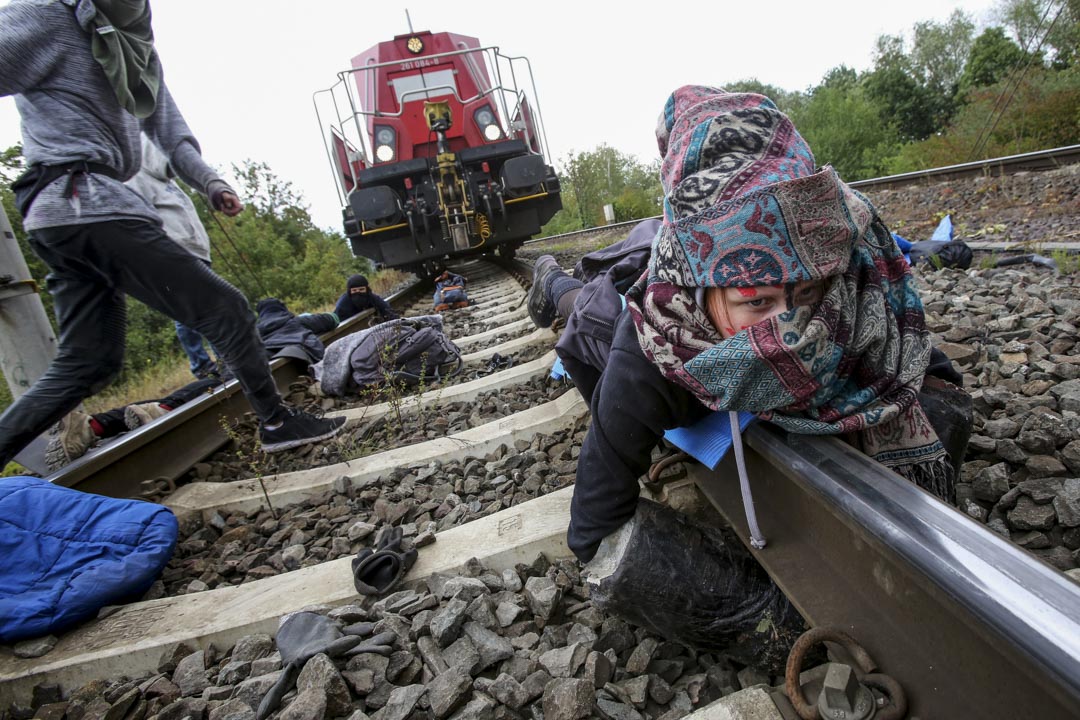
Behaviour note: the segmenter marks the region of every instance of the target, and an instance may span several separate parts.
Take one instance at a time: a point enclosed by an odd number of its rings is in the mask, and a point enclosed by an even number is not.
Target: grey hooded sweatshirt
[[[89,31],[97,11],[91,0],[15,0],[0,9],[0,96],[13,95],[22,120],[23,153],[28,164],[58,165],[82,160],[112,167],[124,181],[134,176],[141,166],[140,131],[145,132],[165,154],[180,177],[191,186],[204,194],[210,181],[220,178],[202,159],[197,142],[162,81],[155,111],[141,122],[121,107],[105,73],[92,55]],[[63,197],[65,178],[57,179],[40,192],[23,221],[26,230],[127,219],[162,222],[152,205],[122,182],[103,175],[79,175],[76,180],[76,198]]]

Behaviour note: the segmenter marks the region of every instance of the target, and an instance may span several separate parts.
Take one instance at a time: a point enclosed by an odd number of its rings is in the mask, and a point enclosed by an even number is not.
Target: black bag
[[[424,381],[457,375],[462,369],[461,351],[437,326],[413,324],[407,318],[399,321],[391,321],[373,329],[353,351],[350,357],[351,374],[354,382],[360,387],[388,382],[401,381],[411,385]]]
[[[593,606],[651,630],[665,638],[705,652],[721,652],[743,664],[752,665],[773,674],[782,674],[791,645],[806,628],[803,619],[760,564],[745,551],[737,539],[727,539],[718,528],[703,526],[670,508],[641,498],[633,520],[619,531],[627,536],[611,543],[615,556],[602,558],[606,546],[585,568]]]
[[[973,252],[967,244],[960,240],[944,242],[930,240],[913,243],[908,253],[913,266],[923,261],[929,262],[936,268],[952,268],[967,269],[971,266],[973,258]]]

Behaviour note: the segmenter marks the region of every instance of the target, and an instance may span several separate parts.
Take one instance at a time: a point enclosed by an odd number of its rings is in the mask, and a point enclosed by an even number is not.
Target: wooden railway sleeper
[[[790,651],[785,674],[785,694],[801,720],[897,720],[906,717],[907,709],[906,695],[900,685],[890,676],[876,672],[877,666],[865,650],[851,636],[834,626],[821,626],[810,630],[800,636]],[[852,664],[832,662],[827,665],[822,686],[815,705],[810,704],[805,695],[800,679],[803,661],[809,650],[826,641],[839,644],[849,656]],[[870,688],[878,690],[882,697],[875,695]]]

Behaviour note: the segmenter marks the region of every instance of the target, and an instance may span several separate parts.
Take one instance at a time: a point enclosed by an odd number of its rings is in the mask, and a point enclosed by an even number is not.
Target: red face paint
[[[741,296],[746,297],[756,297],[758,293],[756,289],[752,287],[749,288],[737,287],[735,288]]]
[[[725,327],[725,333],[728,335],[732,335],[736,334],[736,331],[731,327]]]

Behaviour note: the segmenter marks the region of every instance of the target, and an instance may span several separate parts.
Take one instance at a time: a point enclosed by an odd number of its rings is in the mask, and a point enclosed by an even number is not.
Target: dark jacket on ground
[[[257,304],[257,329],[265,347],[272,357],[289,347],[300,349],[307,356],[309,364],[322,360],[325,350],[322,341],[294,316],[287,308],[283,302],[275,298],[266,298]]]

